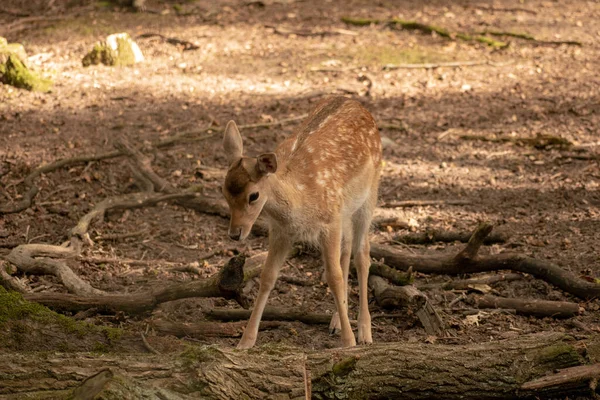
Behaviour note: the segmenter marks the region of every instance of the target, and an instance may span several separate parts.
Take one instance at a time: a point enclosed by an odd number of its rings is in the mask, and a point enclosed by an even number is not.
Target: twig
[[[141,330],[140,332],[140,336],[145,347],[148,351],[157,355],[161,355],[161,353],[150,345],[147,340],[143,332]]]
[[[525,33],[514,32],[508,31],[503,31],[487,30],[481,33],[496,36],[503,36],[512,37],[534,42],[537,44],[558,45],[571,45],[582,46],[582,43],[578,41],[573,41],[569,40],[565,41],[557,41],[536,39],[535,37],[529,34]]]
[[[432,63],[410,64],[387,64],[383,66],[383,70],[410,69],[425,69],[448,68],[460,68],[470,66],[475,66],[486,65],[495,67],[499,67],[504,66],[509,64],[507,63],[495,63],[490,61],[484,60],[486,61],[476,61],[448,62]]]
[[[474,8],[478,9],[495,12],[520,12],[529,13],[534,15],[538,15],[536,11],[524,8],[517,7],[513,7],[505,8],[507,7],[481,6],[477,6]]]
[[[449,205],[458,206],[469,205],[473,203],[468,200],[462,200],[458,199],[456,200],[412,200],[400,201],[388,202],[382,205],[382,207],[391,208],[409,207],[424,206],[442,206]]]
[[[269,29],[273,29],[274,33],[286,36],[292,35],[304,37],[315,37],[320,36],[320,37],[340,35],[345,35],[356,36],[359,34],[356,32],[343,29],[335,29],[323,31],[315,31],[307,29],[297,30],[293,30],[288,28],[282,27],[278,27],[271,25],[263,25]]]
[[[137,36],[136,39],[143,38],[159,37],[168,43],[177,46],[182,46],[184,51],[195,50],[200,48],[199,46],[191,42],[184,40],[172,37],[167,37],[161,34],[157,33],[144,33]]]

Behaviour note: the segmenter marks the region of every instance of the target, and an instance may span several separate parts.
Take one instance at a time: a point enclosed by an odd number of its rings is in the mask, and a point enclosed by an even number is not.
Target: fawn
[[[368,276],[370,265],[370,247],[368,237],[373,211],[376,204],[381,165],[381,141],[378,129],[371,114],[357,102],[343,97],[333,97],[321,101],[295,133],[280,144],[274,153],[264,153],[255,158],[243,157],[242,138],[234,121],[227,123],[222,143],[230,165],[222,191],[232,212],[228,235],[234,240],[245,240],[262,210],[269,224],[269,245],[268,254],[260,279],[260,287],[250,319],[237,348],[244,349],[253,347],[256,341],[260,321],[270,293],[274,286],[280,270],[296,241],[316,245],[321,249],[327,281],[334,298],[337,311],[333,316],[330,327],[332,333],[340,330],[343,347],[356,346],[356,341],[349,322],[347,301],[349,264],[352,252],[358,276],[360,304],[358,320],[358,344],[372,343],[370,314],[368,308]]]

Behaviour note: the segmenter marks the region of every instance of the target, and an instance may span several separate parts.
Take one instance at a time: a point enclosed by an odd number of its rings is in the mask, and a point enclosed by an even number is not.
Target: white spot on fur
[[[313,153],[314,149],[312,147],[308,146],[307,145],[306,150],[308,153]]]
[[[294,142],[291,150],[292,152],[295,151],[298,141],[298,138],[296,138]]]
[[[306,187],[302,184],[297,184],[297,188],[299,191],[303,191],[305,188]]]

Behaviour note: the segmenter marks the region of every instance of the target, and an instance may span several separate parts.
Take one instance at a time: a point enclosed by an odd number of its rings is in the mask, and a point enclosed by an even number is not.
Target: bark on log
[[[590,383],[597,375],[596,369],[585,364],[599,362],[594,357],[600,353],[600,338],[592,337],[579,341],[560,333],[544,333],[523,336],[510,340],[460,346],[417,343],[387,343],[303,353],[271,346],[245,351],[213,347],[193,346],[182,355],[110,354],[94,357],[87,353],[47,353],[42,357],[37,354],[6,353],[0,366],[0,396],[9,399],[23,398],[40,391],[48,395],[59,393],[62,399],[85,379],[107,368],[117,371],[129,383],[128,387],[154,388],[146,399],[164,399],[167,394],[189,398],[222,399],[305,398],[305,376],[310,376],[313,399],[383,399],[387,398],[422,399],[440,398],[452,400],[484,399],[547,398],[561,398],[591,395]],[[559,369],[572,368],[579,378],[553,385],[551,395],[538,391],[539,380]]]
[[[531,299],[510,298],[506,298],[490,295],[486,295],[482,297],[473,297],[472,301],[479,308],[489,308],[514,309],[518,314],[527,315],[531,315],[539,317],[570,318],[577,316],[583,313],[584,309],[576,303],[560,301],[551,301]]]
[[[530,274],[537,278],[544,280],[569,293],[583,299],[592,299],[600,297],[600,284],[583,280],[566,270],[553,263],[535,259],[521,254],[507,253],[485,256],[478,256],[477,253],[485,238],[492,231],[492,226],[488,224],[482,224],[472,236],[464,250],[455,256],[437,256],[419,255],[401,252],[390,246],[375,243],[371,243],[371,256],[377,259],[384,258],[386,265],[401,270],[407,271],[411,266],[414,271],[429,274],[457,275],[466,273],[485,272],[501,270],[511,270]]]

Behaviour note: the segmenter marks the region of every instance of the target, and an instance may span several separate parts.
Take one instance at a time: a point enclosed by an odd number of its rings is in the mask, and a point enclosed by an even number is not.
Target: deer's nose
[[[241,235],[241,231],[242,231],[240,227],[236,227],[238,228],[230,228],[229,232],[228,234],[231,239],[236,241],[240,240]]]

